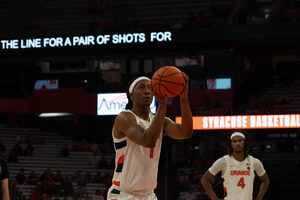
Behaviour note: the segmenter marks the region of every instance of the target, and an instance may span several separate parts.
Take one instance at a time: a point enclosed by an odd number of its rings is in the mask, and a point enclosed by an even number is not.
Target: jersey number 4
[[[245,187],[244,178],[245,177],[241,177],[237,185],[239,187],[244,188]]]

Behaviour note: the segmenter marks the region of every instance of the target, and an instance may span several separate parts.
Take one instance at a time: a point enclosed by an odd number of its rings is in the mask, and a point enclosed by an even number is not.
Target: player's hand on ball
[[[189,78],[183,71],[182,73],[185,81],[185,85],[183,90],[180,95],[181,98],[184,98],[188,96],[189,86]]]
[[[156,99],[159,104],[166,104],[167,97],[166,96],[164,97],[160,96],[157,92],[153,91],[153,95],[154,95]]]

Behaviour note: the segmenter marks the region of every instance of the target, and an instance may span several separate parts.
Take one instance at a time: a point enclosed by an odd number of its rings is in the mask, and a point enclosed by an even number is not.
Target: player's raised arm
[[[181,124],[174,123],[173,121],[167,118],[166,117],[165,123],[164,130],[166,134],[172,138],[177,139],[186,139],[192,137],[193,131],[193,125],[192,114],[189,103],[188,94],[188,90],[189,86],[188,81],[188,77],[187,75],[183,73],[183,75],[185,79],[185,86],[183,91],[180,95],[181,114],[182,120]]]
[[[130,113],[128,112],[123,112],[119,114],[115,120],[114,125],[114,130],[113,130],[115,135],[121,135],[121,134],[125,135],[134,142],[143,146],[148,147],[154,147],[157,139],[161,133],[163,128],[164,120],[166,112],[166,103],[160,103],[158,110],[150,126],[146,129],[143,128],[143,127],[136,123],[135,117]]]
[[[130,91],[130,97],[133,101],[133,105],[132,112],[126,112],[124,111],[117,116],[115,120],[113,129],[113,133],[116,138],[121,138],[126,136],[134,142],[140,145],[147,147],[154,147],[157,139],[162,132],[166,113],[166,98],[157,98],[159,105],[158,110],[151,123],[148,128],[144,128],[139,124],[136,121],[134,114],[146,120],[150,120],[149,117],[150,105],[153,98],[153,94],[150,85],[150,80],[142,77],[143,79],[138,80],[134,86]]]

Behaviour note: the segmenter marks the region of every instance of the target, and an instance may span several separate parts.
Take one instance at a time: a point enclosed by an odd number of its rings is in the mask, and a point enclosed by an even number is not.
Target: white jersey
[[[113,181],[113,187],[117,186],[120,191],[124,191],[130,193],[139,195],[140,194],[151,194],[157,185],[157,181],[158,165],[159,161],[162,142],[162,132],[156,142],[155,148],[150,148],[137,144],[132,141],[126,136],[120,139],[117,139],[113,136],[114,145],[116,153],[115,162],[116,167],[114,172]],[[150,121],[146,121],[140,118],[131,111],[126,109],[126,112],[130,112],[135,116],[137,124],[138,124],[144,128],[148,128],[154,117],[153,113],[149,113]]]
[[[222,173],[222,177],[224,180],[223,186],[224,185],[225,200],[252,200],[253,190],[253,185],[255,176],[254,171],[256,172],[258,176],[262,176],[265,172],[262,163],[257,159],[249,155],[244,161],[240,162],[235,160],[233,156],[226,155],[215,162],[209,170],[211,174],[216,175],[221,169]]]

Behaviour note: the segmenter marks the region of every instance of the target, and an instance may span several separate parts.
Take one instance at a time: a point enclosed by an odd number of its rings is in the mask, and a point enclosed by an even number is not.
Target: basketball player
[[[0,198],[0,199],[4,200],[8,200],[10,199],[9,195],[8,180],[9,175],[8,170],[6,163],[3,159],[0,158],[0,173],[1,189],[1,194],[2,192],[1,197],[3,198]]]
[[[116,118],[113,127],[112,134],[116,153],[115,162],[116,166],[112,182],[113,183],[108,192],[107,200],[156,200],[157,198],[153,191],[156,187],[157,183],[157,178],[158,166],[163,136],[166,135],[175,139],[182,139],[191,138],[193,126],[192,120],[192,116],[188,100],[188,78],[185,74],[185,87],[183,91],[180,95],[182,122],[181,124],[176,124],[170,119],[166,117],[167,106],[165,97],[161,97],[155,94],[157,100],[159,104],[157,112],[154,116],[150,111],[150,107],[153,97],[149,78],[145,77],[139,77],[132,82],[127,89],[128,103],[125,111],[121,112]]]
[[[228,154],[217,160],[208,170],[201,179],[201,183],[208,195],[212,200],[217,200],[218,198],[212,188],[211,183],[215,175],[220,171],[222,171],[222,177],[224,180],[224,188],[225,200],[252,200],[253,186],[255,175],[254,170],[262,182],[260,188],[258,195],[256,200],[261,200],[266,192],[269,184],[269,180],[266,172],[262,164],[258,159],[248,155],[249,150],[249,146],[246,132],[242,130],[237,130],[229,134],[227,141],[227,150]]]

